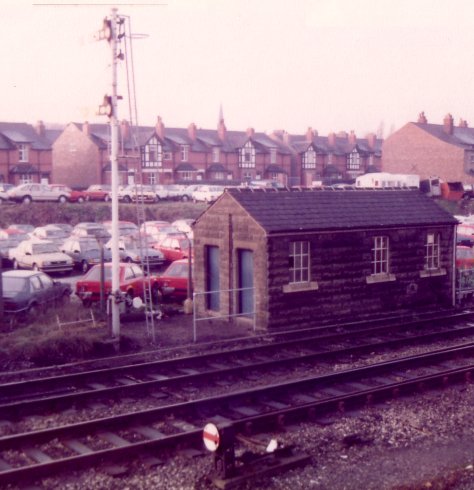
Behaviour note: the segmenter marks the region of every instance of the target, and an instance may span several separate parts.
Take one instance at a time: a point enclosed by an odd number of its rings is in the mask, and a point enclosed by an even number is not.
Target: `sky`
[[[221,106],[227,130],[243,130],[252,127],[260,133],[282,128],[292,134],[304,134],[309,126],[323,135],[333,132],[353,130],[361,137],[372,131],[386,136],[410,121],[415,121],[423,110],[429,122],[441,124],[445,114],[452,113],[456,124],[461,117],[474,127],[474,2],[470,0],[204,0],[147,0],[132,2],[37,0],[2,1],[0,23],[0,56],[2,67],[0,79],[1,121],[37,123],[106,122],[106,117],[96,115],[104,95],[111,93],[111,50],[107,41],[96,41],[94,37],[114,5],[130,27],[128,72],[133,62],[133,77],[127,77],[127,63],[119,62],[118,93],[124,96],[118,107],[118,119],[131,119],[129,93],[135,93],[136,115],[132,117],[137,124],[153,126],[160,115],[166,127],[186,127],[191,123],[206,129],[216,129]]]

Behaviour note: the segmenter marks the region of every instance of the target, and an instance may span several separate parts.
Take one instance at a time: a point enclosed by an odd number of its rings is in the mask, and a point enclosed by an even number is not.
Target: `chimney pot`
[[[350,144],[355,145],[357,141],[356,135],[354,131],[352,129],[351,131],[348,138]]]
[[[330,132],[332,133],[329,133],[327,139],[328,139],[328,143],[330,147],[334,147],[336,142],[336,134],[334,132]]]
[[[42,120],[39,120],[36,125],[36,131],[39,136],[44,136],[45,134],[45,126]]]
[[[162,118],[159,116],[158,115],[155,129],[156,133],[160,139],[164,140],[165,131],[165,127],[163,123]]]
[[[445,133],[449,135],[452,135],[453,133],[453,119],[452,115],[448,113],[445,117],[443,121],[443,128]]]
[[[188,127],[188,135],[191,139],[191,140],[195,141],[197,136],[197,128],[195,124],[196,123],[191,123]]]
[[[375,150],[376,142],[376,134],[374,133],[370,133],[367,135],[367,139],[368,143],[370,149]]]
[[[459,122],[459,127],[467,128],[468,126],[468,125],[467,121],[461,118]]]
[[[312,142],[314,138],[314,132],[312,128],[310,127],[308,127],[306,134],[306,141],[308,142]]]
[[[424,112],[423,110],[419,115],[418,118],[418,123],[425,124],[428,122]]]
[[[249,138],[253,137],[255,133],[255,132],[254,128],[247,128],[246,133]]]

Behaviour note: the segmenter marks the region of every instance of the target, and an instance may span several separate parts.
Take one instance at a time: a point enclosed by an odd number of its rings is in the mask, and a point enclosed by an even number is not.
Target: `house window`
[[[372,251],[373,256],[372,263],[372,274],[376,275],[381,274],[389,274],[389,240],[387,236],[379,236],[374,238],[374,243]]]
[[[180,147],[181,157],[181,161],[183,162],[187,162],[189,157],[189,146],[187,145],[181,145]]]
[[[272,164],[276,164],[277,160],[277,152],[275,148],[271,148],[270,151],[270,163]]]
[[[251,168],[255,167],[255,148],[249,140],[239,151],[239,166],[242,168]]]
[[[224,172],[214,172],[213,175],[214,180],[223,180],[225,179],[225,175]]]
[[[316,152],[315,152],[313,147],[309,147],[303,154],[303,168],[306,169],[316,168]]]
[[[295,283],[310,282],[310,263],[309,242],[307,241],[290,242],[289,259],[289,263],[290,283]]]
[[[254,313],[254,266],[253,251],[244,249],[238,249],[237,254],[237,275],[238,285],[237,304],[237,313],[245,315],[250,315]]]
[[[360,169],[361,161],[360,156],[357,150],[355,149],[348,155],[347,160],[347,169],[350,170],[358,170]]]
[[[212,150],[212,162],[215,163],[220,163],[220,149],[216,147],[215,146]]]
[[[172,152],[170,151],[165,151],[163,154],[163,159],[166,161],[171,161],[172,159]]]
[[[29,161],[28,150],[28,146],[25,144],[19,144],[18,148],[19,154],[19,162],[27,162]]]
[[[142,167],[145,168],[162,167],[162,147],[158,140],[154,137],[148,141],[143,150],[142,157]]]
[[[157,184],[157,177],[156,173],[152,172],[147,174],[148,178],[148,183],[149,185],[153,185]]]
[[[21,184],[28,184],[33,182],[33,179],[31,174],[21,174],[19,180]]]
[[[426,251],[425,256],[425,270],[430,270],[439,269],[440,263],[440,238],[439,234],[432,233],[428,233],[425,248]]]
[[[189,171],[181,171],[183,172],[179,172],[180,178],[180,180],[186,180],[188,181],[193,180],[193,172]]]

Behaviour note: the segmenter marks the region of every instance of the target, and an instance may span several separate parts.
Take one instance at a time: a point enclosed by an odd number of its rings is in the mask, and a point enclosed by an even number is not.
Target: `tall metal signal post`
[[[120,284],[119,279],[119,265],[120,261],[119,250],[119,225],[118,186],[119,182],[118,175],[118,118],[117,103],[118,99],[117,88],[117,67],[118,59],[122,59],[117,53],[117,46],[119,41],[124,34],[120,31],[123,25],[123,20],[118,17],[116,8],[112,8],[110,19],[104,19],[103,27],[99,34],[99,39],[103,39],[108,41],[111,48],[112,64],[112,96],[106,95],[98,113],[109,116],[111,131],[110,163],[111,161],[111,181],[112,195],[111,199],[112,213],[111,247],[112,257],[112,297],[109,303],[111,312],[112,322],[112,336],[117,339],[120,335],[120,312],[119,308],[121,300]]]

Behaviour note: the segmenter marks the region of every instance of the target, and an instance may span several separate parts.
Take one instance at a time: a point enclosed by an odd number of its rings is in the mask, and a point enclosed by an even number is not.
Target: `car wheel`
[[[190,200],[189,197],[190,196],[184,195],[181,198],[182,202],[188,202]]]
[[[12,262],[12,267],[14,270],[18,270],[19,269],[19,265],[16,259],[15,258]]]
[[[110,196],[108,194],[104,196],[104,201],[107,202],[110,200]]]
[[[60,204],[61,203],[66,203],[67,201],[67,197],[62,195],[63,196],[60,196],[58,200]]]
[[[134,262],[133,261],[131,257],[127,257],[125,261],[125,262],[130,263]]]
[[[78,198],[77,201],[78,203],[82,203],[84,202],[84,198],[82,196]]]
[[[22,200],[23,203],[26,204],[30,204],[32,202],[32,198],[29,196],[24,196]]]
[[[132,202],[132,198],[131,200],[130,196],[125,196],[123,199],[124,202],[126,203],[130,203]]]
[[[161,200],[160,196],[156,195],[155,200],[156,203],[160,201]]]
[[[81,263],[81,272],[85,274],[89,269],[89,265],[87,261],[85,260],[84,259]]]

